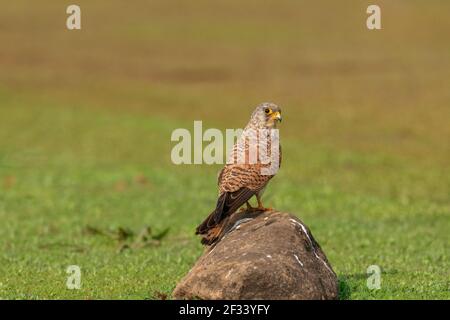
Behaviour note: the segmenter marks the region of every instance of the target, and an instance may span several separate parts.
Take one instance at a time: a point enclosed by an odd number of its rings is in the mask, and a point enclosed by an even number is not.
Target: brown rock
[[[264,212],[239,212],[232,215],[227,222],[221,239],[212,246],[208,247],[191,270],[179,283],[172,294],[175,299],[337,299],[338,295],[338,282],[337,277],[322,250],[311,234],[308,228],[296,217],[290,214],[274,211]]]

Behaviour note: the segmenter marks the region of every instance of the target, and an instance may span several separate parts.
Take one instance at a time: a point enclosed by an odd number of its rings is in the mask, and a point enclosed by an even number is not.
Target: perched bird
[[[263,206],[261,198],[265,188],[268,183],[278,170],[281,163],[281,148],[279,144],[278,135],[274,135],[277,124],[282,120],[280,107],[272,103],[261,103],[254,111],[242,134],[234,146],[230,154],[230,158],[224,168],[219,172],[218,179],[219,194],[216,207],[210,214],[196,229],[196,233],[203,236],[202,243],[209,245],[217,240],[223,227],[222,221],[235,212],[243,205],[247,204],[247,210],[268,210]],[[256,196],[258,207],[253,209],[248,202],[252,196]],[[269,155],[270,161],[265,158],[263,154]],[[275,165],[277,170],[268,170]],[[258,148],[254,148],[255,142]],[[257,150],[256,155],[252,154]]]

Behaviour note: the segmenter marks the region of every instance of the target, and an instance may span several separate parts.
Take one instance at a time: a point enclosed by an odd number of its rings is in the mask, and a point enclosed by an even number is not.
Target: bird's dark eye
[[[271,109],[269,108],[267,108],[264,110],[266,114],[267,114],[271,113]]]

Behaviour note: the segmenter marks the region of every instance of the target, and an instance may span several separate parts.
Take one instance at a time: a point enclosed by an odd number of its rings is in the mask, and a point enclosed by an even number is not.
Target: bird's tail
[[[225,201],[227,197],[227,193],[223,193],[218,199],[216,207],[206,218],[196,229],[196,234],[203,235],[201,242],[205,245],[209,245],[215,242],[219,237],[222,232],[224,225],[223,221],[226,216],[224,212],[227,208],[224,207]]]
[[[209,229],[213,228],[216,224],[214,218],[216,209],[214,211],[210,213],[207,217],[196,229],[196,234],[198,234],[202,235],[207,233]]]
[[[208,233],[208,231],[212,228],[213,228],[219,224],[224,216],[223,213],[225,200],[227,196],[226,192],[219,197],[219,198],[217,202],[216,207],[207,217],[196,229],[196,234],[200,234],[200,235]]]
[[[222,231],[226,224],[221,221],[217,224],[214,220],[214,216],[215,212],[214,211],[196,228],[196,234],[202,235],[201,243],[204,245],[211,245],[217,241],[222,235]]]

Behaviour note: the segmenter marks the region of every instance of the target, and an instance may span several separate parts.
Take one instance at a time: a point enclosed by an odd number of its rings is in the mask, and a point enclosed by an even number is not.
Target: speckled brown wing
[[[261,165],[257,164],[252,165],[228,165],[223,168],[221,180],[219,184],[219,195],[224,195],[224,206],[222,211],[217,210],[214,218],[215,222],[217,223],[230,214],[234,212],[262,189],[264,188],[272,176],[264,175],[261,174]]]
[[[206,218],[204,222],[197,227],[196,234],[204,234],[217,225],[227,217],[233,213],[248,201],[252,197],[265,187],[273,175],[261,175],[262,164],[231,164],[225,166],[219,174],[218,180],[219,194],[215,210]]]
[[[218,182],[219,190],[219,197],[217,201],[216,207],[212,213],[197,227],[196,234],[204,234],[208,232],[208,230],[220,223],[223,219],[234,212],[259,191],[255,184],[257,177],[256,172],[256,168],[251,168],[249,165],[226,165],[219,174]]]

